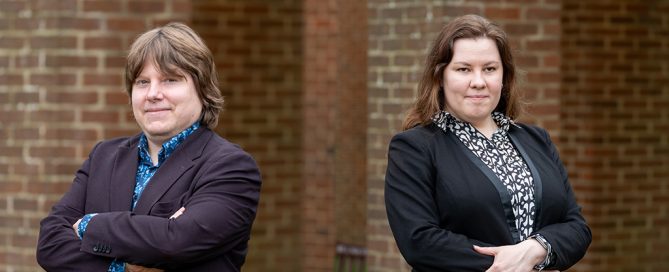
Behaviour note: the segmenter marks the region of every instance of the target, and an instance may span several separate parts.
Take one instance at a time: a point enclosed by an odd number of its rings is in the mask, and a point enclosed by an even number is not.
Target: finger
[[[474,245],[474,250],[479,253],[481,254],[493,256],[498,253],[498,248],[496,247],[482,247]]]
[[[77,220],[72,226],[73,229],[76,235],[79,236],[78,232],[78,228],[81,221],[81,218]]]
[[[171,216],[170,215],[170,219],[177,218],[181,215],[182,215],[185,210],[185,207],[182,207],[177,211]]]

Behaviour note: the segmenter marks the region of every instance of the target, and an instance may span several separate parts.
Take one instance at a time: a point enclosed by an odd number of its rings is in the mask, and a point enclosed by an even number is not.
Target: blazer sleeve
[[[493,262],[493,257],[480,254],[473,250],[473,245],[488,246],[493,245],[478,241],[440,227],[437,206],[434,200],[435,173],[430,148],[424,139],[425,135],[413,135],[406,132],[396,135],[389,144],[388,163],[385,181],[385,202],[390,226],[400,251],[407,262],[417,271],[483,271],[489,268]]]
[[[173,268],[223,254],[248,240],[258,204],[261,181],[258,167],[250,155],[239,149],[230,153],[210,157],[206,163],[202,177],[195,181],[196,187],[192,195],[185,203],[185,211],[179,218],[171,219],[147,215],[138,215],[126,211],[102,213],[92,218],[89,224],[80,249],[88,254],[114,257],[126,262],[155,267]],[[106,252],[94,252],[93,249],[97,243],[108,243],[110,250]]]
[[[85,197],[92,156],[89,157],[75,174],[75,178],[69,190],[53,208],[50,214],[41,221],[38,242],[36,252],[36,258],[38,263],[47,271],[106,271],[113,259],[106,257],[93,255],[80,251],[81,241],[75,233],[72,226],[77,220],[84,216]],[[92,149],[91,155],[97,150],[98,145]]]
[[[580,260],[585,254],[587,249],[591,243],[592,237],[591,231],[581,213],[581,208],[577,203],[574,193],[568,180],[568,176],[557,150],[546,130],[540,129],[544,142],[549,146],[549,155],[555,165],[559,170],[562,183],[566,192],[567,204],[567,210],[562,222],[547,225],[536,231],[545,237],[551,245],[555,255],[551,265],[548,269],[566,270]]]

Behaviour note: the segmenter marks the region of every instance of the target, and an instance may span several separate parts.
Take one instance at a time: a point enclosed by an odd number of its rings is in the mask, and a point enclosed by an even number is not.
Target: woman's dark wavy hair
[[[497,25],[478,15],[466,15],[456,18],[444,26],[435,40],[426,61],[424,72],[418,86],[418,94],[412,106],[408,111],[402,126],[404,130],[420,125],[427,125],[431,123],[431,116],[444,109],[445,95],[441,88],[444,70],[452,59],[454,42],[459,39],[466,39],[489,38],[495,42],[501,58],[503,70],[503,83],[500,100],[494,111],[503,113],[511,118],[516,119],[522,109],[518,93],[515,89],[515,66],[506,33]]]

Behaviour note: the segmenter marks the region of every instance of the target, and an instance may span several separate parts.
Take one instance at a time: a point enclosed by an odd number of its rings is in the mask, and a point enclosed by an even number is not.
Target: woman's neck
[[[497,131],[498,127],[494,120],[493,119],[491,115],[490,117],[475,123],[471,123],[477,130],[483,134],[486,138],[491,139],[495,131]]]

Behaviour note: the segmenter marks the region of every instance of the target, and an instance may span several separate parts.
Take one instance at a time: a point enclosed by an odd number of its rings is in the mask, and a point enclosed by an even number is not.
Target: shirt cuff
[[[78,226],[77,233],[80,239],[83,239],[84,234],[90,221],[92,218],[93,217],[97,215],[97,213],[92,213],[94,214],[87,214],[83,216]]]

